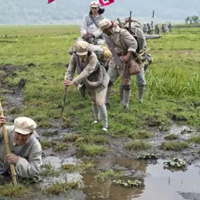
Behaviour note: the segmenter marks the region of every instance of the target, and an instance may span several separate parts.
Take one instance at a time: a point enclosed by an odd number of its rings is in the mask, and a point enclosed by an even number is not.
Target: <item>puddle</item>
[[[97,163],[97,170],[93,173],[79,174],[78,172],[72,173],[63,173],[58,177],[45,177],[42,183],[40,184],[33,185],[32,190],[32,194],[22,198],[11,198],[17,200],[19,199],[24,200],[28,198],[30,200],[44,200],[48,199],[61,200],[91,200],[95,199],[102,200],[131,200],[135,199],[140,200],[155,200],[159,199],[166,200],[186,200],[184,199],[196,200],[200,200],[200,163],[195,164],[188,166],[186,171],[171,171],[168,169],[164,169],[164,163],[167,160],[154,160],[149,164],[145,161],[135,160],[128,158],[124,158],[104,159],[101,158],[89,160]],[[99,170],[107,170],[109,169],[118,170],[124,174],[123,180],[133,180],[137,179],[141,181],[141,186],[137,187],[125,187],[116,185],[110,180],[103,183],[98,182],[95,178],[95,173]],[[40,186],[50,185],[58,181],[61,182],[81,181],[85,184],[85,188],[82,190],[70,190],[63,194],[57,195],[47,196],[42,193]],[[80,161],[74,157],[68,158],[62,158],[54,156],[49,156],[45,158],[45,163],[51,162],[54,167],[58,169],[64,163],[70,164],[75,164]]]
[[[181,171],[177,171],[173,172],[167,169],[163,169],[163,164],[164,160],[158,160],[158,163],[155,165],[148,165],[146,173],[149,175],[145,178],[144,182],[145,186],[144,190],[141,195],[136,199],[143,200],[147,200],[145,199],[151,200],[155,199],[170,200],[181,200],[185,199],[179,194],[179,192],[183,192],[190,193],[188,192],[199,193],[200,191],[200,162],[199,165],[189,165],[186,172]]]
[[[171,126],[170,131],[169,130],[170,134],[174,134],[179,136],[181,138],[187,140],[191,137],[191,134],[195,133],[195,129],[194,131],[193,129],[188,127],[189,126],[180,126],[176,124],[173,123]]]
[[[186,199],[180,194],[187,193],[193,193],[195,194],[200,192],[200,165],[193,165],[189,166],[185,172],[181,171],[172,171],[163,168],[165,160],[158,160],[156,164],[145,164],[145,162],[132,160],[125,158],[121,158],[123,159],[113,160],[113,167],[117,168],[121,167],[122,171],[124,168],[125,176],[128,169],[129,173],[129,179],[138,179],[142,181],[142,186],[130,188],[126,188],[119,186],[113,184],[111,180],[110,180],[105,183],[101,183],[97,182],[92,174],[87,174],[83,175],[83,180],[87,186],[84,190],[89,199],[96,199],[119,200],[130,200],[134,199],[143,200],[153,200],[157,199],[168,200],[181,200]],[[197,200],[194,197],[193,200]],[[132,174],[129,172],[132,171]]]

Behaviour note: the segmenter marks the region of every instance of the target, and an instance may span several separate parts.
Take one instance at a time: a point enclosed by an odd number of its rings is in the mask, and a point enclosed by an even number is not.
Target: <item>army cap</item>
[[[99,26],[102,31],[103,31],[111,26],[112,24],[111,20],[107,19],[104,19],[100,21]]]
[[[14,122],[15,132],[19,133],[23,135],[26,135],[31,133],[36,129],[37,125],[33,120],[27,117],[19,117],[15,119]]]
[[[92,8],[96,8],[100,7],[100,5],[98,1],[92,1],[90,4],[91,9]]]
[[[82,55],[86,55],[88,53],[89,49],[89,43],[84,41],[78,41],[75,46],[76,52],[76,54],[81,56]]]

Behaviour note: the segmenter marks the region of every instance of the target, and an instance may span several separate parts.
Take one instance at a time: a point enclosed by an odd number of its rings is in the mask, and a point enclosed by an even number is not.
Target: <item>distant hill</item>
[[[80,23],[80,21],[86,13],[88,13],[91,0],[56,0],[52,4],[47,4],[47,0],[0,0],[0,24],[4,25],[31,24],[75,24]],[[151,20],[152,11],[155,10],[155,16],[154,20],[159,22],[164,21],[184,22],[185,18],[188,16],[196,15],[200,16],[200,5],[199,0],[169,0],[165,1],[157,0],[115,0],[115,2],[109,6],[105,7],[105,15],[107,18],[116,19],[117,16],[123,19],[128,16],[130,9],[133,13],[133,17],[137,18],[143,22],[146,22]]]

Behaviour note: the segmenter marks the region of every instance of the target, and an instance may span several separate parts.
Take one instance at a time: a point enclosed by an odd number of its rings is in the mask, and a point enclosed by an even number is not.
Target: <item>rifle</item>
[[[122,28],[123,26],[121,21],[120,18],[117,18],[118,24],[119,22],[119,27]]]
[[[128,27],[130,34],[132,32],[131,29],[131,23],[132,19],[131,21],[132,15],[132,11],[130,11],[129,22],[129,29]]]
[[[11,153],[9,145],[9,141],[8,134],[6,127],[6,126],[7,125],[3,124],[2,128],[4,136],[4,140],[6,151],[6,153],[7,155]],[[17,175],[15,169],[14,164],[10,164],[11,173],[12,177],[13,184],[16,185],[17,185]],[[0,117],[4,117],[2,105],[0,100]]]

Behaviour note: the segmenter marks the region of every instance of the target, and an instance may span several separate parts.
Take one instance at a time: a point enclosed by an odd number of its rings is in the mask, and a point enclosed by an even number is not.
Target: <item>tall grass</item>
[[[119,80],[113,85],[113,92],[110,99],[111,107],[108,112],[109,126],[109,134],[127,135],[134,129],[139,129],[151,125],[159,124],[159,129],[168,126],[171,115],[178,119],[187,119],[186,123],[199,126],[198,115],[200,102],[199,98],[200,94],[200,65],[199,48],[200,44],[198,28],[183,28],[179,29],[174,29],[171,34],[165,35],[161,38],[157,40],[148,40],[148,45],[154,61],[146,75],[147,84],[145,89],[144,104],[138,104],[138,97],[137,86],[135,81],[136,77],[133,76],[131,101],[129,110],[125,112],[122,105],[119,104]],[[56,125],[55,121],[59,119],[61,105],[64,91],[63,78],[66,69],[66,65],[69,61],[70,56],[68,52],[69,49],[80,35],[78,26],[15,26],[13,27],[1,27],[0,40],[0,74],[5,73],[1,71],[1,66],[10,64],[16,66],[23,66],[27,69],[24,71],[17,71],[15,76],[2,77],[12,85],[17,85],[21,78],[25,78],[27,82],[23,90],[24,94],[24,109],[19,115],[23,114],[39,121],[39,125],[45,127],[50,127]],[[86,133],[97,134],[101,133],[101,124],[96,126],[92,126],[93,117],[91,105],[89,98],[83,99],[78,93],[77,88],[73,86],[68,89],[67,99],[64,114],[64,123],[68,126],[72,126],[81,133]]]

